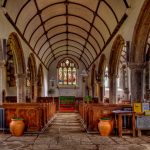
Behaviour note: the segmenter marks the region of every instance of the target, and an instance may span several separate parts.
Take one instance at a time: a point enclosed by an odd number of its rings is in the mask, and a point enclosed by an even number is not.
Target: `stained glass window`
[[[72,60],[68,59],[65,59],[59,63],[57,67],[58,67],[58,81],[59,85],[76,85],[77,83],[77,66]]]

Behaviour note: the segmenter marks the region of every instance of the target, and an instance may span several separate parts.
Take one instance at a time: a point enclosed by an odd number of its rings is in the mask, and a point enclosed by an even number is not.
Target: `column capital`
[[[108,76],[109,79],[116,78],[120,77],[119,76],[115,74],[112,74]]]
[[[0,68],[3,67],[5,67],[5,63],[6,65],[5,61],[0,61]]]
[[[18,78],[26,78],[26,74],[15,74],[15,77]]]
[[[128,66],[131,70],[143,70],[145,67],[145,63],[129,63]]]

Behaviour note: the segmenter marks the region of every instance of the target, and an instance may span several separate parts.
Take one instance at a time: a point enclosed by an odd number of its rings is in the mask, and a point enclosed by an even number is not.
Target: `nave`
[[[101,136],[98,134],[88,134],[84,129],[80,121],[80,117],[78,113],[57,113],[54,119],[45,130],[43,133],[41,133],[27,134],[27,133],[20,137],[16,137],[9,134],[6,134],[0,133],[0,150],[149,150],[150,144],[150,137],[148,136],[137,137],[135,138],[128,136],[124,136],[120,138],[116,136],[105,137]]]

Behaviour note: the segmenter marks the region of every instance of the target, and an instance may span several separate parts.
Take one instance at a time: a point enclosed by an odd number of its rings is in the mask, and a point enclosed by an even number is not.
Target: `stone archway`
[[[25,85],[26,77],[25,62],[24,58],[23,51],[20,40],[18,36],[15,32],[14,32],[9,35],[8,44],[8,50],[12,52],[13,59],[15,71],[15,75],[17,90],[17,102],[24,102],[26,101],[25,94],[26,96],[25,91]]]
[[[103,53],[100,58],[98,69],[98,73],[96,77],[98,78],[96,79],[98,83],[98,92],[99,102],[102,102],[103,101],[104,91],[104,78],[106,63],[106,57]]]
[[[43,69],[41,64],[40,64],[38,69],[37,80],[37,96],[40,97],[42,96],[43,80]]]
[[[120,35],[118,35],[113,43],[113,44],[110,55],[108,70],[109,78],[109,99],[110,103],[116,103],[116,98],[117,100],[116,96],[117,88],[117,81],[119,66],[121,54],[124,44],[124,40],[122,36]]]
[[[143,86],[144,80],[143,82],[144,76],[143,77],[145,64],[146,49],[146,45],[149,33],[150,33],[150,2],[149,0],[145,0],[135,26],[133,35],[131,48],[130,57],[130,61],[129,66],[131,70],[131,98],[132,102],[137,101],[142,101],[143,99]]]
[[[29,97],[31,103],[31,101],[36,101],[37,95],[37,70],[35,58],[33,54],[31,53],[28,59],[27,70],[28,74],[27,81],[28,85],[27,86],[28,92],[27,96]]]

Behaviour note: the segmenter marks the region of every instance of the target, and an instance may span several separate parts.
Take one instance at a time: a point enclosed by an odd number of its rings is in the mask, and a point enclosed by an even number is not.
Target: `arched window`
[[[64,59],[58,63],[57,67],[58,69],[58,84],[61,85],[77,85],[77,71],[78,67],[71,59],[67,58],[65,59]]]

